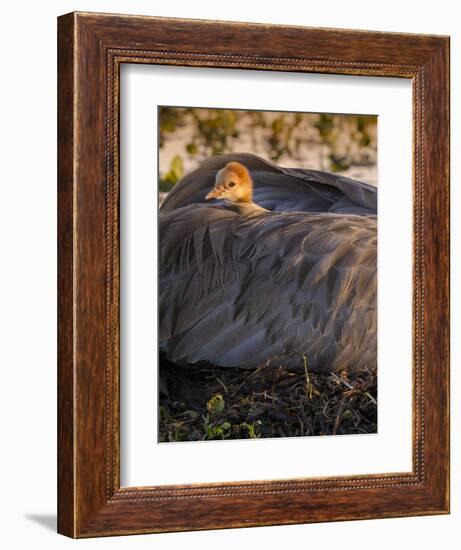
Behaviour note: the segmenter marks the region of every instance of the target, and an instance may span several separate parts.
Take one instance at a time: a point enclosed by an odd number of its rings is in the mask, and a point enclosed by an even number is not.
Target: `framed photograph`
[[[449,513],[449,37],[71,12],[58,19],[58,293],[58,532],[74,538]]]

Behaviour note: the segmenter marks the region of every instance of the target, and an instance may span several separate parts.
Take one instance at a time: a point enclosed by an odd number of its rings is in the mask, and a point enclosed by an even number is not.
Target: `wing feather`
[[[292,212],[282,213],[270,212],[254,217],[243,217],[224,207],[193,205],[162,212],[160,219],[160,336],[162,349],[166,350],[172,360],[189,364],[204,360],[217,365],[253,368],[268,363],[299,362],[305,355],[312,370],[354,369],[365,366],[374,369],[376,358],[376,217],[366,215]]]
[[[272,211],[290,212],[294,211],[369,214],[377,214],[377,189],[373,186],[341,175],[309,169],[292,169],[280,167],[255,155],[244,153],[234,153],[232,154],[218,155],[206,160],[195,170],[189,173],[171,190],[161,206],[161,210],[166,212],[192,204],[203,204],[207,193],[213,187],[217,171],[233,160],[242,163],[250,170],[254,184],[254,200],[261,206]]]

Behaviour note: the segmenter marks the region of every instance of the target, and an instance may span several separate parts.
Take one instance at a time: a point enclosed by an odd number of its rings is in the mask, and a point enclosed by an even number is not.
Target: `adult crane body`
[[[282,168],[250,154],[214,156],[185,177],[171,191],[160,209],[159,299],[160,347],[171,361],[181,364],[195,364],[202,361],[219,366],[257,368],[266,365],[302,366],[306,360],[310,370],[321,372],[376,368],[376,269],[377,265],[376,188],[342,176],[311,170]]]

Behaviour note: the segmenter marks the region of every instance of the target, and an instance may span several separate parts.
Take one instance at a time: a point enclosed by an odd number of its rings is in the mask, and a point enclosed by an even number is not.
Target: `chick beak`
[[[214,188],[205,196],[205,200],[207,200],[215,198],[219,198],[220,194],[221,194],[219,191]]]

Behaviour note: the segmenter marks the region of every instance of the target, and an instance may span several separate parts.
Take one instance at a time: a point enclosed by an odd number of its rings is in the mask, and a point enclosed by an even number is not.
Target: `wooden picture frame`
[[[449,41],[448,37],[206,21],[82,13],[71,13],[58,19],[58,135],[59,147],[58,180],[59,279],[58,352],[58,532],[71,537],[91,537],[112,535],[437,514],[449,512]],[[121,63],[135,63],[355,75],[404,77],[413,80],[414,146],[413,425],[413,470],[393,474],[148,487],[120,487],[119,346],[119,80]]]

